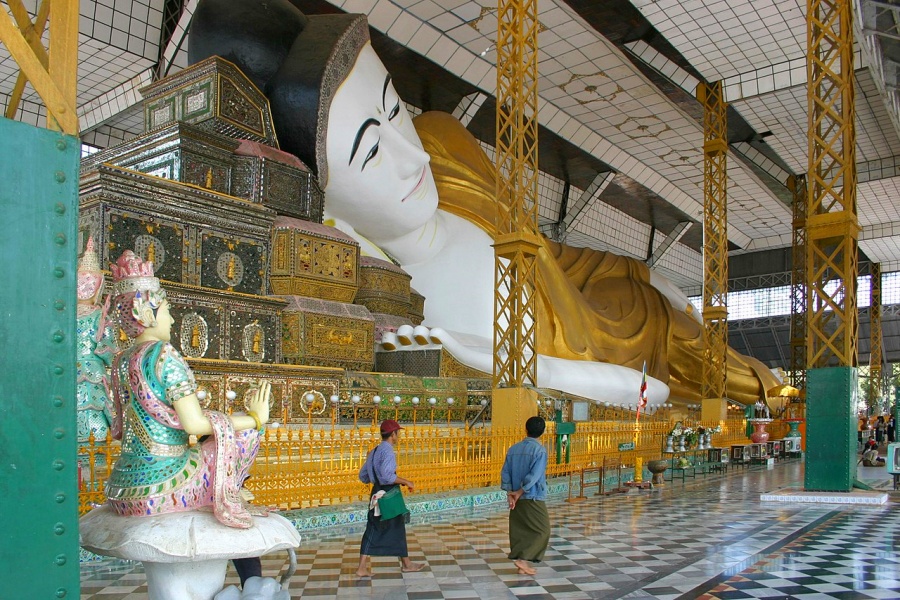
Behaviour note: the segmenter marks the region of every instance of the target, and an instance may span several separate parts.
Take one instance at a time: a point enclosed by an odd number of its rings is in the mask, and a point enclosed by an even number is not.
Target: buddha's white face
[[[326,211],[329,216],[345,221],[361,234],[375,242],[387,242],[421,227],[437,211],[438,195],[429,164],[430,158],[424,150],[407,111],[393,87],[390,75],[368,42],[363,48],[353,68],[334,96],[329,113],[326,144],[328,179],[324,190]]]

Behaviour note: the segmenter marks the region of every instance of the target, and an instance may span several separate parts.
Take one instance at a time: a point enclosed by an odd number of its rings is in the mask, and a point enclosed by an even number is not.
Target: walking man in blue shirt
[[[545,431],[545,420],[538,416],[532,416],[525,423],[527,437],[514,445],[507,452],[501,474],[501,488],[506,491],[510,511],[509,522],[510,553],[509,558],[513,560],[519,574],[536,575],[536,570],[531,564],[542,560],[548,546],[551,531],[549,516],[545,503],[547,495],[546,471],[548,458],[546,448],[537,440]]]

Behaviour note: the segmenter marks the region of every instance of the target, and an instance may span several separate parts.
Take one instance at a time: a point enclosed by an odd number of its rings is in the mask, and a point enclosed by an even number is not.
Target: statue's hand
[[[262,424],[267,423],[269,418],[269,405],[271,394],[271,384],[267,381],[262,381],[250,400],[247,403],[247,410],[254,412]]]

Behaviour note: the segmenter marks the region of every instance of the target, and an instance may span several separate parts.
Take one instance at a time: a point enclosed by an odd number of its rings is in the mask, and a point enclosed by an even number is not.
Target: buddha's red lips
[[[420,176],[418,181],[414,187],[400,202],[404,202],[416,193],[422,186],[424,182],[426,173],[426,168],[423,168]]]

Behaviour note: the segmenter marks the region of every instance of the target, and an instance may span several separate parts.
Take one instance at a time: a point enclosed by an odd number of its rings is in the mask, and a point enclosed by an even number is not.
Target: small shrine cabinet
[[[749,464],[751,458],[750,449],[750,445],[746,444],[739,445],[731,445],[731,463],[738,466],[744,466]]]
[[[709,448],[707,451],[707,464],[709,472],[727,472],[729,454],[726,449],[720,448]]]

